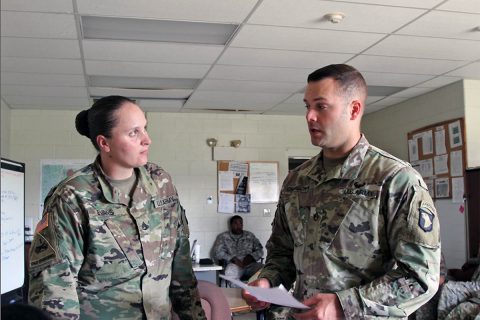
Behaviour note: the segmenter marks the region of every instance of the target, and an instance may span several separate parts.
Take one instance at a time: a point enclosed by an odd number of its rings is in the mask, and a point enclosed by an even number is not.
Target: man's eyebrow
[[[321,101],[325,101],[328,100],[322,97],[317,97],[313,99],[313,102]],[[307,103],[307,100],[305,99],[302,100],[306,103]]]

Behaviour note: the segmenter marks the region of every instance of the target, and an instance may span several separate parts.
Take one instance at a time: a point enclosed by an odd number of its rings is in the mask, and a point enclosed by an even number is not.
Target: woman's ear
[[[110,153],[110,147],[106,137],[102,135],[98,135],[96,138],[96,141],[98,146],[100,150],[108,153],[109,151]]]

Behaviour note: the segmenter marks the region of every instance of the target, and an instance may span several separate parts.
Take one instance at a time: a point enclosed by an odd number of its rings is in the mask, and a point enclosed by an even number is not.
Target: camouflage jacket
[[[218,236],[214,248],[214,254],[216,259],[220,260],[222,259],[228,262],[233,258],[236,257],[242,260],[246,255],[251,255],[256,262],[263,256],[263,247],[260,242],[255,236],[254,234],[248,231],[243,231],[242,235],[236,235],[228,231],[224,232]]]
[[[420,175],[408,164],[369,144],[363,136],[343,163],[327,172],[323,170],[322,153],[290,172],[283,184],[277,210],[272,225],[272,234],[267,244],[266,264],[259,277],[267,278],[273,286],[283,285],[288,288],[294,284],[294,296],[301,300],[317,293],[336,293],[339,299],[347,319],[380,318],[384,317],[405,318],[434,295],[439,283],[440,247],[439,222],[432,200]]]
[[[96,162],[78,171],[53,188],[46,200],[43,216],[37,227],[30,254],[30,279],[29,298],[30,302],[47,311],[56,319],[170,319],[172,306],[181,319],[205,319],[189,257],[188,224],[169,174],[159,167],[149,163],[143,167],[135,169],[138,181],[131,198],[110,184],[100,166],[98,158]]]

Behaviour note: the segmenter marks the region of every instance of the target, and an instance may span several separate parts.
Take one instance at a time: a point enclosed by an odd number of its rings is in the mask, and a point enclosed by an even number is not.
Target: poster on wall
[[[41,160],[40,177],[40,215],[42,214],[44,201],[50,190],[54,186],[67,177],[72,175],[76,171],[89,164],[92,163],[92,160],[82,159],[47,159]]]

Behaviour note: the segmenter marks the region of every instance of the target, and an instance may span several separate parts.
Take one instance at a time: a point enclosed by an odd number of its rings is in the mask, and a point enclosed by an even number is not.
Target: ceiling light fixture
[[[206,141],[206,142],[208,146],[213,148],[214,147],[217,145],[218,140],[214,138],[208,138]]]
[[[340,22],[345,18],[345,14],[341,12],[333,12],[325,15],[324,17],[332,23],[336,24]]]

